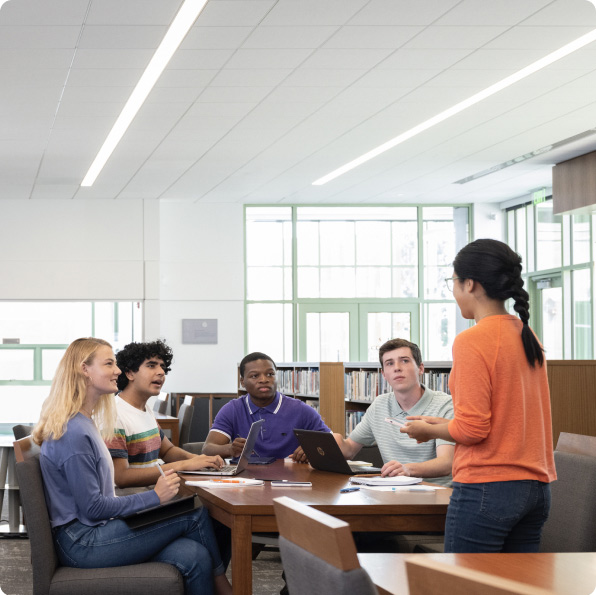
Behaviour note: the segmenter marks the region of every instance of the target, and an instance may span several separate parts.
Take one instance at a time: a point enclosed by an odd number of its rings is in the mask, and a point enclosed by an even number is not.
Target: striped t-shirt
[[[112,458],[128,458],[129,466],[138,468],[150,466],[158,462],[162,440],[165,436],[157,423],[152,410],[146,406],[145,412],[134,407],[118,396],[116,397],[117,419],[114,438],[106,442]]]
[[[368,408],[363,418],[349,436],[353,441],[367,446],[377,442],[384,464],[391,460],[396,460],[402,463],[413,463],[422,462],[436,458],[436,447],[442,445],[453,445],[454,444],[437,438],[421,444],[404,433],[399,432],[400,428],[385,421],[386,418],[393,418],[399,421],[406,421],[406,417],[410,415],[421,415],[436,416],[451,419],[454,414],[451,396],[444,393],[425,388],[424,392],[420,400],[408,411],[402,410],[393,392],[379,395]],[[437,478],[425,478],[426,481],[450,486],[452,479],[450,475]]]

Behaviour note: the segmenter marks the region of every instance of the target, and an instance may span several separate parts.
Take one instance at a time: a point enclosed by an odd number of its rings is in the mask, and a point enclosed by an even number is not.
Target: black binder
[[[200,500],[196,494],[188,496],[174,499],[170,501],[151,508],[141,510],[123,517],[122,518],[130,528],[135,529],[141,528],[164,520],[187,513],[200,506]]]

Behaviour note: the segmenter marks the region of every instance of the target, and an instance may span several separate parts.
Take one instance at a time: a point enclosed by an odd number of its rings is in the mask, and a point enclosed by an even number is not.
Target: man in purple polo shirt
[[[243,448],[251,424],[260,419],[265,420],[254,448],[254,454],[260,457],[284,458],[289,456],[298,462],[308,462],[294,434],[293,429],[304,429],[331,432],[316,411],[301,401],[281,394],[277,390],[276,366],[272,359],[264,353],[254,352],[244,357],[240,364],[240,375],[241,385],[247,390],[247,394],[224,405],[217,415],[203,447],[203,454],[212,456],[217,455],[228,459],[239,456]]]

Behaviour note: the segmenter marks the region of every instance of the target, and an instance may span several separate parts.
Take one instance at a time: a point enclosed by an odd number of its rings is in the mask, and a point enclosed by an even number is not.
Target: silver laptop
[[[262,425],[265,421],[262,419],[254,422],[251,426],[243,449],[238,461],[237,465],[226,465],[219,470],[206,468],[198,471],[185,471],[181,473],[188,474],[227,476],[231,476],[236,475],[244,471],[250,461],[250,456],[253,450]]]

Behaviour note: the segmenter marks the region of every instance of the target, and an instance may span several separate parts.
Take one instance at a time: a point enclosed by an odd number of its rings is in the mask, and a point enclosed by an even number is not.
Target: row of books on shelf
[[[306,369],[281,369],[277,371],[278,390],[285,394],[297,394],[315,396],[319,396],[319,370],[316,368],[310,368]]]
[[[358,424],[362,419],[366,411],[348,410],[346,413],[346,435],[347,437]]]
[[[388,383],[379,371],[353,371],[344,373],[344,382],[345,400],[369,401],[372,402],[376,396],[390,391],[391,389]]]
[[[372,402],[378,395],[386,393],[392,390],[389,384],[379,371],[352,371],[344,373],[344,382],[345,400],[350,401],[361,401]],[[442,391],[449,394],[448,382],[449,378],[449,372],[431,371],[427,371],[421,376],[420,380],[423,385],[431,390]]]
[[[449,372],[436,372],[430,371],[423,374],[421,378],[421,382],[425,387],[437,391],[441,391],[450,394],[448,384],[449,376]]]
[[[318,399],[315,400],[311,399],[306,399],[305,398],[304,403],[309,406],[316,410],[319,414],[320,412],[320,403]]]

